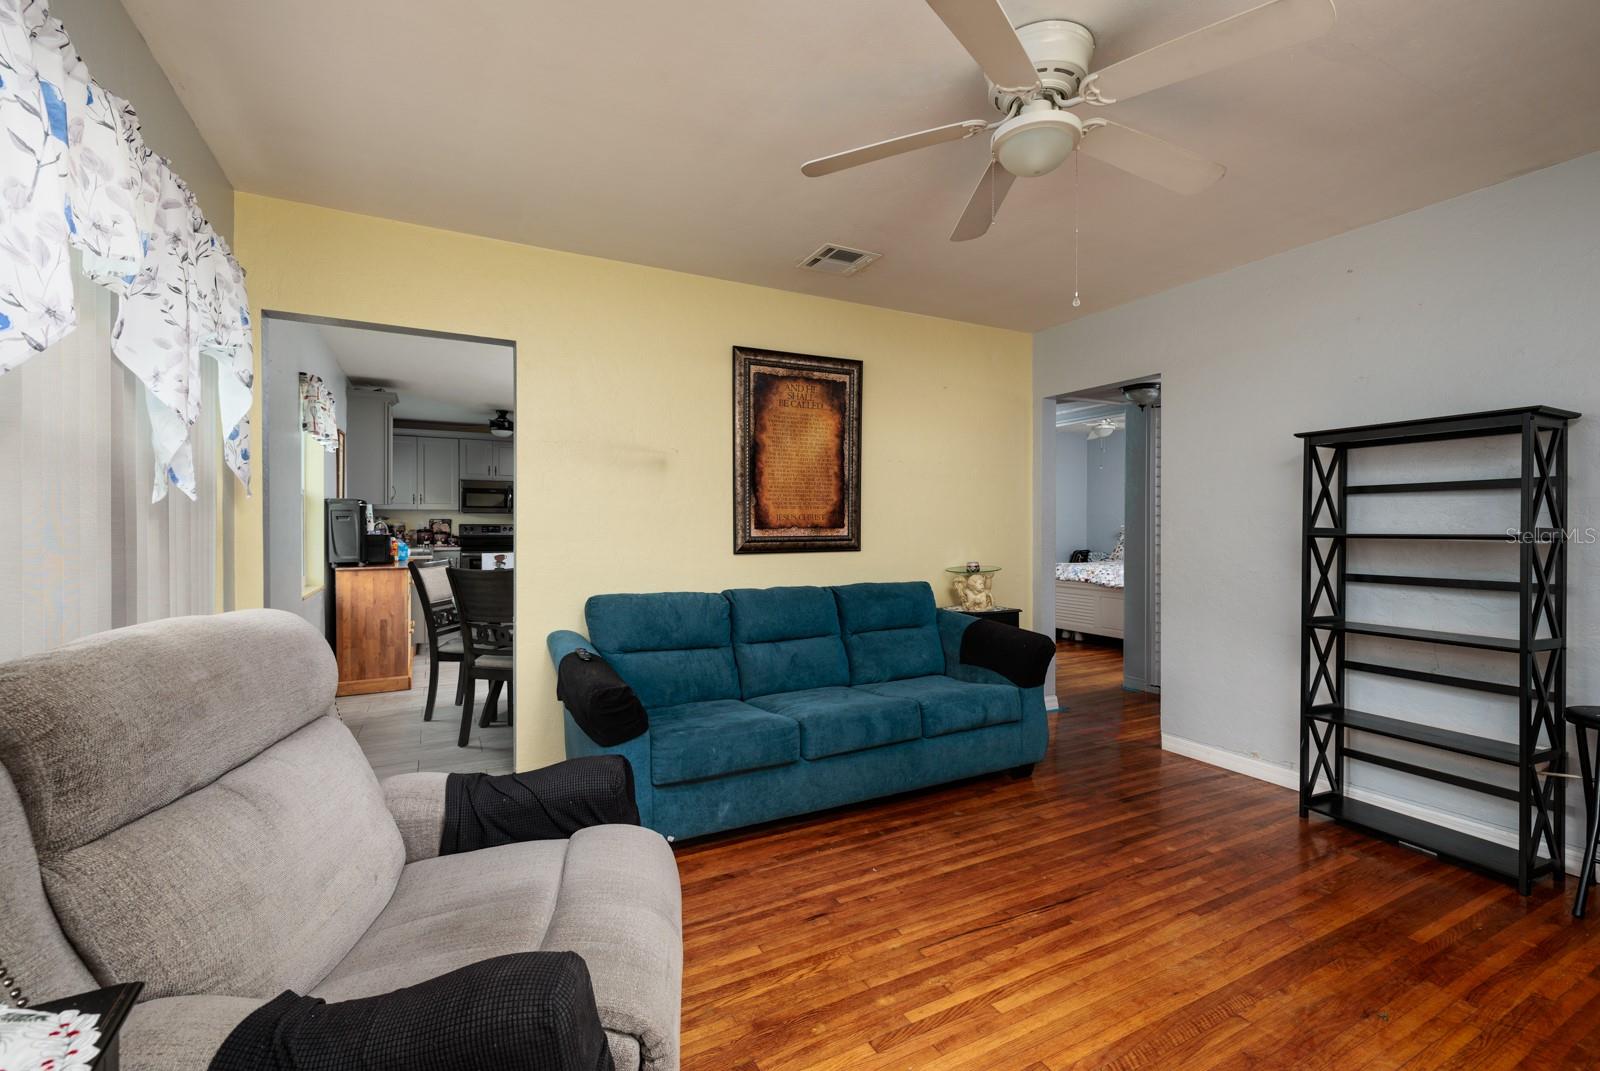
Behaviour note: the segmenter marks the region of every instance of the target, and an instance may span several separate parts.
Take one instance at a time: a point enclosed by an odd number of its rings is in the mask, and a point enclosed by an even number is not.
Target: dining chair
[[[513,685],[513,570],[473,570],[448,567],[446,571],[459,616],[463,646],[462,674],[464,694],[458,746],[466,747],[469,742],[476,685],[481,680],[489,684],[482,724],[488,724],[503,686],[507,692],[508,721],[514,706],[510,692]]]
[[[462,663],[464,655],[459,616],[450,584],[445,572],[447,561],[425,562],[411,560],[409,568],[418,597],[422,606],[430,661],[428,693],[424,713],[424,721],[432,721],[435,706],[440,664],[448,662]],[[464,685],[463,675],[458,675],[456,703],[462,702]]]

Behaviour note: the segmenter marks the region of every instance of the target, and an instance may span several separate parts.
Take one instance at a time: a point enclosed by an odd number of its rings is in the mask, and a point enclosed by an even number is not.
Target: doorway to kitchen
[[[516,481],[515,344],[506,340],[268,311],[263,318],[263,478],[267,606],[296,613],[326,635],[339,667],[338,709],[379,775],[417,770],[510,772],[514,764],[514,597]]]

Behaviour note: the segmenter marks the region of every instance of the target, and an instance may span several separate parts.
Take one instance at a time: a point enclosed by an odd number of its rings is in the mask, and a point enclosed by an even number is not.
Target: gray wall
[[[1600,524],[1600,254],[1600,154],[1593,154],[1040,333],[1035,340],[1035,397],[1042,398],[1160,373],[1163,380],[1163,733],[1165,745],[1283,784],[1295,783],[1298,739],[1301,453],[1296,431],[1543,403],[1589,412],[1572,430],[1571,524],[1581,530]],[[1481,835],[1507,836],[1516,824],[1508,805],[1366,767],[1351,774],[1361,790]],[[1572,658],[1568,685],[1573,702],[1600,700],[1600,667],[1590,655],[1600,647],[1600,543],[1579,541],[1570,554],[1569,645],[1584,656]],[[1463,632],[1506,629],[1508,608],[1491,596],[1372,592],[1356,611],[1403,624],[1455,619]],[[1370,709],[1425,714],[1510,738],[1515,711],[1435,689],[1373,688],[1358,698]],[[1461,448],[1373,459],[1361,478],[1413,472],[1493,471],[1508,458]],[[1417,504],[1411,517],[1390,515],[1398,528],[1430,522],[1498,526],[1511,506],[1491,501]],[[1506,673],[1510,667],[1478,653],[1472,671]],[[1438,665],[1460,664],[1442,652]]]
[[[1087,479],[1088,471],[1087,452],[1088,442],[1082,428],[1074,427],[1056,430],[1056,491],[1055,502],[1056,524],[1056,562],[1066,562],[1073,551],[1089,546],[1087,534]]]
[[[175,170],[193,190],[207,218],[219,234],[233,240],[233,186],[195,126],[120,0],[52,0],[49,10],[63,21],[73,42],[95,79],[108,89],[131,102],[138,113],[145,141],[153,150],[169,159]]]
[[[1096,551],[1108,553],[1114,548],[1118,534],[1125,524],[1127,434],[1120,429],[1111,435],[1086,442],[1086,522],[1087,546]]]
[[[260,387],[264,395],[264,510],[266,521],[266,606],[297,613],[320,629],[325,629],[325,590],[302,599],[303,542],[302,473],[298,385],[300,371],[320,376],[335,397],[338,426],[345,428],[348,380],[314,325],[267,316],[263,321],[263,374]],[[325,487],[330,498],[336,486],[336,454],[325,454]]]

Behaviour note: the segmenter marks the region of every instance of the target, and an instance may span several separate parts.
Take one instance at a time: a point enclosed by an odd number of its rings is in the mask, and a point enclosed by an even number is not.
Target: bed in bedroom
[[[1124,609],[1124,560],[1103,560],[1088,562],[1058,563],[1056,571],[1055,626],[1058,631],[1122,639],[1123,635]]]

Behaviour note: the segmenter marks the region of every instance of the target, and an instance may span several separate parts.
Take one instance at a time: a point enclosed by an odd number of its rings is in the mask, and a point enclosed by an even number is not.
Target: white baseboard
[[[1350,785],[1346,792],[1350,798],[1502,845],[1513,847],[1517,844],[1516,830],[1487,823],[1398,797]],[[1298,792],[1298,770],[1163,732],[1161,747],[1165,750]],[[1573,846],[1570,835],[1565,848],[1565,866],[1568,873],[1576,874],[1581,867],[1582,845]],[[1583,835],[1580,826],[1577,832],[1580,843]]]
[[[1163,732],[1161,738],[1163,750],[1168,751],[1292,790],[1298,790],[1298,774],[1294,769],[1278,765],[1256,757],[1244,755],[1213,746]]]

